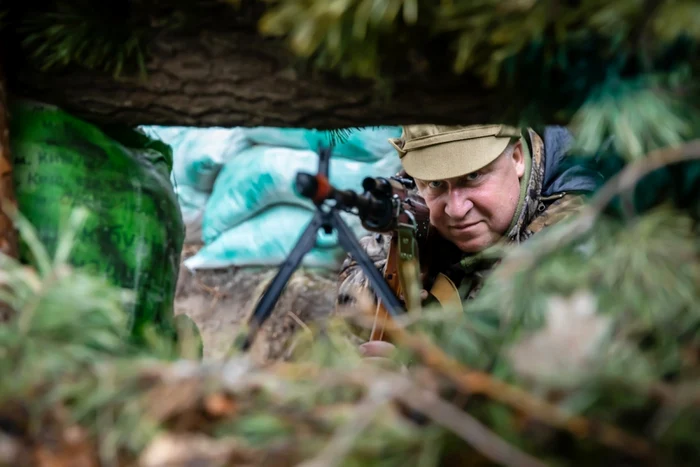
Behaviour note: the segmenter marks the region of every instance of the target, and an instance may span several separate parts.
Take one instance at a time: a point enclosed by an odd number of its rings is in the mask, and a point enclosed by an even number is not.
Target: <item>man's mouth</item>
[[[479,224],[479,222],[476,222],[472,223],[465,223],[452,226],[450,228],[457,231],[467,231]]]

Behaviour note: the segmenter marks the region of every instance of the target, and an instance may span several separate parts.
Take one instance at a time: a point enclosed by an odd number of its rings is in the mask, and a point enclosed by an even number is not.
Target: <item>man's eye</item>
[[[428,186],[432,189],[438,189],[442,186],[442,182],[440,181],[432,181],[428,183]]]
[[[467,174],[465,178],[469,181],[473,181],[478,180],[481,174],[479,172],[475,172],[473,173]]]

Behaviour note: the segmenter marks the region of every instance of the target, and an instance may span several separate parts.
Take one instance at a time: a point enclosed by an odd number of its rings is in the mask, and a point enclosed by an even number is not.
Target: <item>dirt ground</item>
[[[266,286],[276,273],[276,268],[234,268],[198,271],[194,274],[181,264],[175,300],[175,315],[186,314],[196,323],[203,340],[203,356],[205,360],[218,360],[225,357],[253,311],[257,301]],[[261,330],[250,352],[256,361],[284,358],[292,333],[306,323],[325,317],[333,311],[336,289],[335,275],[331,273],[320,274],[299,270],[293,275],[270,317]],[[201,245],[190,243],[183,248],[182,261],[196,253]]]

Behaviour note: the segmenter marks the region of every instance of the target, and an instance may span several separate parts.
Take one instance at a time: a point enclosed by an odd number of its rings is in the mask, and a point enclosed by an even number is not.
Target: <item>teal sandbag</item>
[[[209,193],[200,191],[188,185],[177,185],[175,188],[179,203],[184,223],[187,224],[201,220],[206,206],[207,201],[210,195]]]
[[[160,140],[169,145],[173,152],[173,166],[172,177],[176,186],[184,185],[203,192],[210,192],[220,169],[226,162],[251,145],[242,128],[227,128],[215,127],[207,128],[172,126],[145,126],[140,128],[148,135]]]
[[[72,116],[57,107],[23,101],[12,105],[11,144],[18,209],[36,227],[40,239],[52,255],[55,250],[57,237],[61,223],[73,207],[81,206],[90,210],[90,216],[79,234],[70,260],[73,265],[104,276],[116,285],[135,292],[136,299],[130,310],[130,325],[133,337],[141,337],[145,326],[154,323],[165,333],[175,333],[170,325],[184,234],[184,225],[170,178],[172,155],[169,146],[132,129],[120,127],[100,128]],[[33,263],[24,244],[20,253],[24,261]]]
[[[190,270],[256,266],[277,266],[285,260],[311,220],[314,212],[305,208],[293,205],[278,204],[268,208],[242,223],[222,233],[216,240],[200,249],[197,254],[187,259],[183,264]],[[336,233],[327,234],[321,230],[316,233],[317,245],[303,258],[302,265],[311,268],[335,270],[340,266],[345,255],[343,250],[337,246]]]

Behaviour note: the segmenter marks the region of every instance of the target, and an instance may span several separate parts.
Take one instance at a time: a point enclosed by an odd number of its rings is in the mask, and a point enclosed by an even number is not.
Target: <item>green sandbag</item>
[[[53,255],[60,226],[72,208],[83,205],[92,212],[78,238],[71,259],[73,266],[89,268],[92,272],[103,275],[116,285],[136,292],[136,301],[130,310],[132,337],[143,337],[144,325],[156,324],[160,331],[170,334],[175,332],[171,325],[175,290],[184,235],[184,225],[170,178],[173,160],[170,146],[129,128],[99,128],[52,106],[22,100],[11,107],[11,144],[17,201],[20,212],[34,225],[47,250]],[[26,248],[22,247],[20,252],[22,261],[33,263]]]

